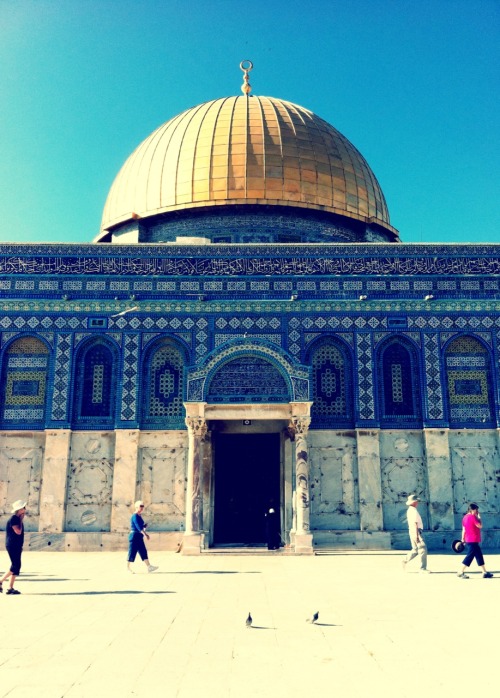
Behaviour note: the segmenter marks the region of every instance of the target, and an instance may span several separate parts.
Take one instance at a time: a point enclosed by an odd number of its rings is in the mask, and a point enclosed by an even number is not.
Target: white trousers
[[[427,548],[425,542],[423,538],[422,533],[419,534],[419,539],[418,544],[416,533],[412,533],[414,534],[410,534],[411,549],[407,555],[406,560],[407,563],[414,559],[415,557],[420,556],[420,569],[427,569]]]

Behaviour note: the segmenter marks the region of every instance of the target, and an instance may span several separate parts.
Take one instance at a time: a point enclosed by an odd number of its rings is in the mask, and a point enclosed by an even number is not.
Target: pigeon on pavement
[[[315,612],[312,617],[307,619],[307,622],[313,624],[318,620],[319,616],[319,612]]]
[[[253,625],[252,624],[253,620],[250,611],[246,620],[246,627],[249,628]]]

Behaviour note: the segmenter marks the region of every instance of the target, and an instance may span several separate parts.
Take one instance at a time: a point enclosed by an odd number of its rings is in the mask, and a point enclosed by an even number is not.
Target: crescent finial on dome
[[[244,72],[243,79],[243,83],[241,89],[244,94],[248,96],[252,88],[249,82],[249,72],[253,69],[253,65],[252,61],[246,59],[240,62],[240,69]]]

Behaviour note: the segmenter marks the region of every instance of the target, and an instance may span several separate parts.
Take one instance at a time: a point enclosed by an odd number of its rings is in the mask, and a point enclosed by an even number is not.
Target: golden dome
[[[170,212],[209,207],[248,204],[285,206],[312,209],[337,214],[368,223],[376,223],[393,232],[384,195],[372,171],[359,151],[336,129],[307,109],[289,102],[269,97],[237,96],[213,100],[187,110],[163,124],[141,143],[124,164],[113,183],[104,208],[101,232],[133,219],[149,217]]]

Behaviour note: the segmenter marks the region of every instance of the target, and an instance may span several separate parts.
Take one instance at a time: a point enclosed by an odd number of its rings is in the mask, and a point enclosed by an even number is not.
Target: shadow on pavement
[[[261,626],[253,625],[249,628],[247,629],[252,630],[276,630],[276,627],[272,626]]]
[[[28,595],[57,596],[89,595],[125,595],[146,594],[151,595],[170,594],[177,593],[173,591],[154,591],[132,590],[111,590],[109,591],[97,591],[65,592],[37,592]]]
[[[91,580],[88,578],[59,578],[39,576],[41,577],[36,579],[31,579],[22,574],[18,577],[24,582],[30,583],[45,582],[84,582]]]
[[[259,571],[231,571],[209,570],[191,570],[189,571],[183,571],[161,572],[164,574],[263,574]]]
[[[314,556],[347,556],[354,557],[352,556],[361,557],[372,556],[375,554],[379,557],[384,557],[384,556],[396,558],[400,555],[406,555],[408,551],[390,551],[386,552],[380,551],[368,551],[350,550],[346,551],[325,549],[316,548],[314,551]]]

